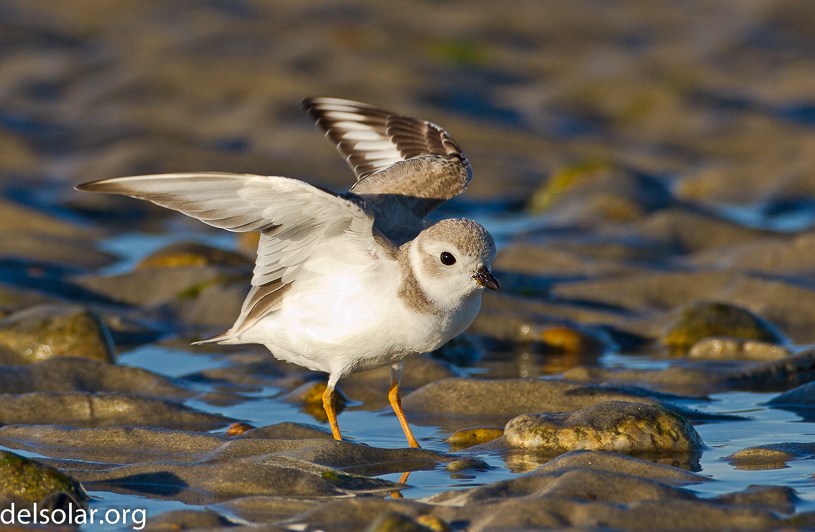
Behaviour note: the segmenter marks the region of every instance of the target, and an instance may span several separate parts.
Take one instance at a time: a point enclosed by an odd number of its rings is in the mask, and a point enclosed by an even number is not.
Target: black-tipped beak
[[[485,266],[481,266],[477,271],[473,277],[477,283],[483,286],[492,290],[500,290],[500,286],[498,282],[491,273]]]

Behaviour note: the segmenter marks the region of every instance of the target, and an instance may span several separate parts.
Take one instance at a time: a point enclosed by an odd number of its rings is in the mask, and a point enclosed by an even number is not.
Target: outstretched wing
[[[472,172],[469,162],[456,143],[445,130],[432,123],[401,115],[358,102],[334,98],[312,97],[304,100],[301,106],[345,158],[359,180],[350,191],[371,200],[388,218],[410,216],[421,219],[443,202],[463,192],[471,180]]]
[[[284,296],[299,278],[307,274],[309,260],[325,269],[325,263],[335,263],[339,267],[345,262],[373,261],[372,257],[382,255],[379,247],[390,243],[373,237],[373,219],[364,202],[351,195],[344,197],[319,189],[301,181],[280,177],[224,173],[181,173],[117,178],[78,185],[77,190],[120,194],[150,201],[198,219],[210,225],[236,232],[261,231],[260,243],[252,280],[252,288],[245,301],[239,318],[229,332],[212,340],[220,340],[237,335],[266,315],[282,306]],[[319,244],[340,237],[347,255],[323,251]]]

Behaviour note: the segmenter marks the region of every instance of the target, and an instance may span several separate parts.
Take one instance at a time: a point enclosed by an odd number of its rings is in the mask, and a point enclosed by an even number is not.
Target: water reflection
[[[407,482],[411,472],[407,471],[402,474],[398,482],[401,484],[407,484]],[[391,493],[391,498],[398,499],[403,499],[404,497],[400,491],[395,491]]]

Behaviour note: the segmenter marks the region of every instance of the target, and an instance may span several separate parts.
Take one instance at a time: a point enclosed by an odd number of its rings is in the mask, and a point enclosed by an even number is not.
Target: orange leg
[[[401,373],[404,362],[392,365],[390,389],[388,395],[389,401],[399,420],[408,441],[410,447],[420,448],[420,446],[413,435],[401,406],[401,400],[399,394],[398,388],[401,377]]]
[[[403,484],[407,484],[406,483],[410,474],[410,472],[404,472],[401,476],[399,480],[399,483]],[[404,498],[402,494],[398,491],[395,491],[391,493],[391,498],[396,499],[402,499]]]
[[[331,428],[333,436],[335,440],[343,440],[338,425],[335,404],[336,399],[334,393],[334,385],[329,381],[328,385],[322,397],[323,403]]]

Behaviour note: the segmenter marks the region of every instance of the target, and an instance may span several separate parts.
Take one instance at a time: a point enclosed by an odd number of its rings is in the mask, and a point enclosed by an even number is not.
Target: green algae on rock
[[[13,497],[33,502],[37,502],[54,493],[61,492],[69,494],[77,501],[83,501],[89,498],[85,490],[78,481],[54,468],[7,451],[0,451],[0,495]]]
[[[234,266],[250,266],[254,263],[241,254],[227,251],[193,242],[180,242],[160,249],[141,260],[136,266],[136,270],[148,269],[190,267],[201,267],[211,265]]]
[[[664,345],[679,349],[688,349],[703,338],[724,336],[777,344],[786,342],[785,337],[770,323],[742,308],[722,303],[701,302],[689,306],[682,311],[678,319],[670,325],[661,340]]]
[[[114,362],[114,347],[109,330],[100,318],[86,308],[76,305],[40,305],[20,311],[0,320],[0,344],[17,355],[16,364],[28,364],[58,357],[79,357],[105,362]]]
[[[663,407],[639,403],[619,401],[608,401],[573,413],[539,414],[524,414],[513,419],[507,423],[504,433],[505,440],[510,446],[531,449],[543,450],[560,453],[576,449],[604,450],[625,453],[700,450],[703,446],[700,436],[684,418]]]

